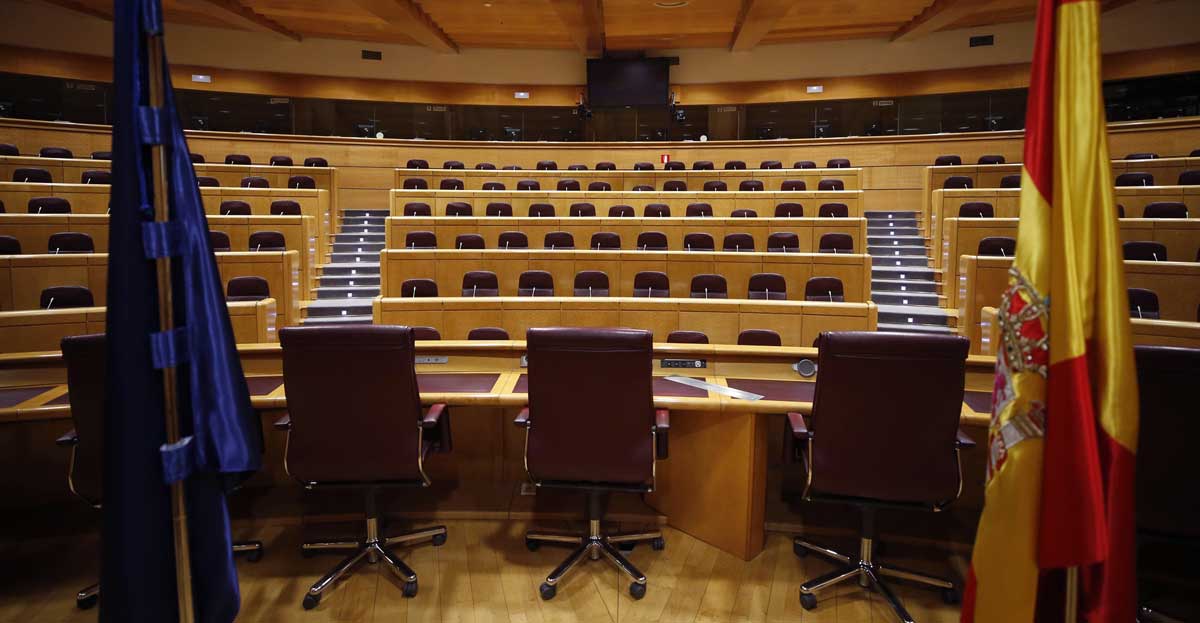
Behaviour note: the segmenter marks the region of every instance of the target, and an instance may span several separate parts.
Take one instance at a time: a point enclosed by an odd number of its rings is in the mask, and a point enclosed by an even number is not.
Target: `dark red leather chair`
[[[465,169],[465,165],[462,161],[452,160],[447,160],[443,162],[442,169]]]
[[[273,231],[258,231],[251,233],[248,239],[248,251],[286,251],[286,241],[284,236],[281,232]]]
[[[293,160],[290,156],[278,155],[274,155],[269,158],[269,165],[274,166],[293,166],[294,164]]]
[[[522,272],[518,281],[518,296],[528,296],[532,297],[545,296],[554,296],[554,283],[553,276],[550,272],[536,270]]]
[[[494,297],[499,296],[499,287],[497,275],[493,272],[489,271],[470,271],[464,274],[462,284],[462,297]]]
[[[251,213],[251,208],[247,202],[239,200],[223,200],[219,206],[219,214],[229,216],[249,216]]]
[[[709,342],[707,335],[701,332],[681,330],[672,332],[668,335],[667,342],[671,343],[708,344]]]
[[[760,180],[744,180],[739,183],[738,190],[742,192],[759,191],[764,191],[765,187],[763,182]]]
[[[544,237],[544,248],[552,250],[559,249],[575,249],[573,235],[569,232],[556,231],[548,232]]]
[[[853,239],[849,234],[841,233],[826,233],[821,236],[818,243],[818,251],[821,253],[854,253]]]
[[[405,280],[401,285],[401,297],[424,298],[438,297],[438,290],[436,282],[430,279],[418,278]]]
[[[1122,187],[1149,186],[1155,185],[1153,174],[1146,172],[1128,172],[1119,174],[1115,180],[1115,186]]]
[[[0,255],[18,255],[22,253],[22,249],[19,240],[14,237],[6,235],[0,235]]]
[[[427,217],[432,216],[432,210],[430,204],[423,202],[409,202],[405,204],[404,209],[403,216],[416,217]]]
[[[467,337],[468,340],[509,340],[509,334],[504,329],[495,327],[478,327],[470,330]]]
[[[473,216],[473,208],[469,203],[456,201],[454,202],[448,202],[445,207],[445,215],[449,217],[469,217]]]
[[[422,178],[406,178],[402,183],[402,189],[418,189],[423,190],[428,189],[428,181]]]
[[[95,249],[94,241],[90,235],[86,233],[76,232],[59,232],[51,235],[48,239],[48,253],[55,254],[94,253]]]
[[[519,180],[516,187],[516,190],[521,191],[535,191],[540,190],[540,183],[535,180]]]
[[[231,251],[231,245],[229,236],[226,232],[210,230],[208,233],[209,244],[213,252],[227,252]]]
[[[633,186],[632,191],[639,192],[650,192],[654,191],[653,186],[645,184],[640,184]]]
[[[589,248],[593,250],[619,250],[621,247],[621,240],[619,234],[612,232],[597,232],[590,237]]]
[[[643,212],[643,216],[649,218],[667,218],[671,216],[670,208],[668,205],[659,203],[646,204]]]
[[[760,169],[782,169],[783,167],[782,162],[778,160],[763,160],[760,164]]]
[[[428,161],[424,159],[409,159],[406,164],[406,168],[411,169],[428,169],[429,167]]]
[[[69,214],[73,211],[69,200],[63,197],[58,197],[34,197],[29,199],[27,205],[27,211],[31,214]]]
[[[942,188],[945,189],[970,189],[974,187],[974,181],[971,177],[962,175],[957,175],[953,176],[949,176],[944,180]]]
[[[588,270],[577,272],[574,281],[574,295],[578,297],[606,297],[610,295],[608,275],[602,271]]]
[[[519,165],[505,165],[500,168],[503,170],[523,170],[523,167]]]
[[[320,157],[306,157],[303,163],[303,166],[308,167],[328,167],[329,165],[327,159]]]
[[[298,216],[302,215],[302,209],[298,202],[291,200],[276,200],[271,203],[269,209],[269,214],[277,216]]]
[[[798,218],[804,216],[804,209],[802,204],[793,202],[784,202],[776,205],[775,209],[774,216],[778,218]]]
[[[588,168],[586,164],[572,164],[567,166],[567,170],[572,171],[576,171],[587,170]]]
[[[20,154],[19,148],[16,145],[7,143],[0,143],[0,156],[19,156]]]
[[[687,165],[682,161],[670,161],[665,163],[663,167],[664,170],[685,170]],[[712,168],[711,163],[708,163],[708,168],[711,169]],[[704,167],[692,167],[695,169]],[[701,162],[696,164],[703,164]]]
[[[455,239],[454,248],[459,250],[470,249],[482,249],[486,248],[482,235],[478,234],[469,233],[467,234],[459,234]]]
[[[249,301],[259,301],[270,297],[269,283],[264,278],[256,276],[242,276],[229,279],[226,288],[226,300],[230,302]]]
[[[942,155],[935,158],[934,166],[957,166],[962,164],[962,158],[958,155]]]
[[[740,160],[732,160],[725,162],[724,167],[725,170],[744,170],[747,168],[745,162]]]
[[[654,408],[652,384],[652,333],[640,330],[618,329],[534,328],[527,331],[528,387],[529,406],[522,410],[514,423],[526,429],[525,464],[529,478],[538,488],[562,488],[587,492],[588,534],[534,531],[526,532],[526,546],[535,551],[542,543],[568,543],[576,546],[567,559],[548,575],[539,592],[545,601],[554,597],[560,580],[585,558],[599,559],[603,555],[632,580],[628,591],[635,600],[645,596],[647,577],[622,555],[617,546],[649,541],[656,551],[666,546],[659,530],[611,534],[602,533],[601,522],[611,492],[641,494],[654,490],[655,460],[668,458],[669,412]],[[580,430],[594,431],[580,436]]]
[[[939,589],[946,603],[958,603],[958,587],[949,580],[882,564],[873,553],[876,511],[882,508],[937,512],[959,497],[962,485],[959,450],[976,444],[958,429],[964,392],[964,376],[969,340],[960,336],[925,335],[883,332],[825,332],[817,339],[819,373],[809,422],[799,413],[787,413],[784,441],[785,459],[803,461],[808,475],[803,500],[847,504],[858,507],[862,518],[858,555],[845,555],[796,537],[793,550],[799,558],[814,552],[835,562],[835,570],[800,585],[800,603],[807,611],[817,607],[817,591],[853,579],[881,594],[902,621],[914,621],[883,578],[891,577]],[[889,461],[885,470],[862,457],[894,456],[898,448],[903,448],[903,460]],[[862,391],[863,378],[872,378],[872,391]]]
[[[74,158],[73,152],[67,148],[57,147],[42,147],[39,152],[39,156],[43,158],[51,158],[70,159]]]
[[[817,191],[841,191],[845,190],[844,180],[839,179],[821,179],[818,183]]]
[[[1000,183],[1000,188],[1005,189],[1016,189],[1021,187],[1021,175],[1017,174],[1010,175],[1002,176]]]
[[[252,164],[251,158],[247,155],[241,154],[230,154],[225,157],[224,164],[244,165],[248,165]]]
[[[664,272],[648,271],[642,271],[635,274],[633,285],[633,297],[658,298],[665,298],[670,296],[669,287],[669,278]]]
[[[984,165],[990,165],[1005,164],[1006,160],[1003,155],[983,155],[978,158],[977,164]]]
[[[611,191],[612,187],[610,183],[605,181],[593,181],[588,183],[587,189],[588,191],[597,192],[604,192]]]
[[[1131,318],[1146,319],[1160,319],[1160,309],[1158,296],[1154,291],[1142,288],[1127,288]]]
[[[638,162],[633,165],[633,170],[638,171],[647,171],[655,169],[654,164],[649,162]]]
[[[777,332],[771,330],[761,329],[748,329],[740,332],[737,339],[737,345],[768,346],[781,346],[782,342],[781,338]]]
[[[732,211],[730,216],[733,218],[757,218],[758,215],[756,211],[752,209],[746,209],[736,209]]]
[[[833,277],[813,277],[806,282],[805,289],[805,300],[816,302],[844,302],[844,287],[843,283],[839,278]]]
[[[798,235],[792,232],[776,232],[769,235],[767,243],[767,252],[799,252],[799,239]]]
[[[537,170],[557,170],[559,165],[554,161],[548,160],[545,160],[537,162],[536,167]]]
[[[435,328],[427,326],[412,326],[413,335],[416,341],[436,341],[441,340],[441,333]]]
[[[571,217],[596,217],[596,210],[594,204],[586,202],[579,202],[570,204],[568,215]]]
[[[189,157],[190,161],[194,164],[202,164],[206,162],[205,158],[202,154],[194,153],[189,153]]]
[[[848,217],[848,208],[847,204],[838,202],[823,203],[818,210],[818,217],[823,218],[844,218]]]
[[[693,277],[690,284],[690,298],[697,299],[728,299],[728,288],[726,280],[723,276],[716,274],[700,274]]]
[[[410,249],[437,249],[437,242],[436,233],[429,231],[413,231],[407,233],[405,239],[404,247]]]
[[[499,235],[497,249],[527,249],[529,246],[528,238],[525,233],[518,231],[505,231]]]
[[[991,203],[985,202],[973,201],[961,204],[958,213],[958,217],[963,218],[994,218],[994,208]]]
[[[723,251],[732,252],[755,252],[755,245],[753,235],[746,233],[731,233],[724,236],[722,247]]]
[[[713,217],[713,210],[711,204],[702,202],[688,204],[685,209],[685,217]]]
[[[663,191],[672,192],[678,192],[687,191],[687,185],[685,181],[681,180],[668,180],[663,183]]]
[[[100,184],[107,185],[111,184],[111,172],[106,170],[86,170],[81,173],[81,184]]]
[[[244,188],[269,188],[270,186],[269,182],[266,178],[259,176],[248,176],[241,179],[240,186]]]
[[[668,250],[668,239],[664,233],[655,231],[648,231],[639,233],[636,243],[636,249],[646,251],[663,251]]]
[[[1188,170],[1180,173],[1177,180],[1177,185],[1200,185],[1200,170]]]
[[[48,170],[39,168],[17,168],[13,170],[12,181],[19,183],[52,183],[52,178],[51,174]]]
[[[712,236],[706,233],[689,233],[684,236],[683,243],[684,250],[691,251],[714,251],[715,245]]]
[[[1123,244],[1123,259],[1127,260],[1146,261],[1168,261],[1167,250],[1164,244],[1153,241],[1128,241]]]
[[[506,189],[505,185],[503,183],[495,181],[488,181],[483,183],[482,190],[489,191],[502,191]]]
[[[800,161],[795,161],[792,168],[795,169],[816,169],[816,162],[809,160],[802,160]]]
[[[561,191],[581,191],[581,185],[579,181],[574,179],[559,179],[556,184],[556,190]]]
[[[752,275],[748,283],[748,298],[754,300],[787,300],[787,290],[786,279],[778,273],[758,273]]]
[[[596,163],[595,169],[598,170],[612,171],[617,169],[616,164],[612,162],[604,161]]]
[[[542,203],[531,203],[527,213],[529,217],[555,217],[555,208],[552,204]]]
[[[851,164],[850,160],[845,158],[833,158],[828,160],[827,159],[826,168],[849,168]]]
[[[1159,158],[1159,154],[1152,152],[1139,152],[1135,153],[1131,153],[1126,155],[1124,159],[1127,160],[1140,160],[1155,159]]]
[[[504,202],[489,202],[485,208],[485,216],[492,217],[513,217],[513,209],[510,203]]]
[[[70,285],[68,286],[54,286],[43,289],[40,294],[39,301],[39,309],[59,309],[89,307],[95,306],[94,298],[90,290],[84,286]]]
[[[1016,240],[1011,237],[990,236],[981,239],[978,247],[977,254],[981,256],[989,256],[1012,257],[1015,255]]]
[[[1144,206],[1142,218],[1188,218],[1188,210],[1187,205],[1181,202],[1153,202]]]
[[[780,191],[807,191],[807,185],[804,180],[783,180],[780,185]]]
[[[286,187],[292,189],[315,189],[317,188],[315,179],[313,177],[306,175],[293,175],[288,178]]]
[[[703,183],[702,190],[708,192],[720,192],[729,190],[726,182],[719,180],[710,180]]]
[[[377,490],[387,486],[428,487],[431,483],[423,468],[429,453],[449,451],[451,445],[449,411],[445,404],[434,404],[423,414],[415,366],[415,339],[412,327],[366,325],[349,327],[288,327],[280,330],[283,376],[288,398],[288,414],[275,427],[287,431],[285,469],[306,489],[332,487],[365,489],[365,538],[302,544],[302,552],[350,550],[351,554],[310,588],[302,601],[305,609],[314,608],[331,585],[363,561],[384,561],[403,583],[403,596],[414,597],[418,590],[417,574],[395,555],[390,546],[431,539],[435,547],[446,542],[446,527],[436,526],[391,537],[381,536],[376,501]],[[353,391],[337,391],[333,388],[353,388]]]
[[[608,217],[621,218],[630,218],[635,216],[635,212],[632,206],[620,204],[622,205],[616,205],[610,206],[608,213]]]

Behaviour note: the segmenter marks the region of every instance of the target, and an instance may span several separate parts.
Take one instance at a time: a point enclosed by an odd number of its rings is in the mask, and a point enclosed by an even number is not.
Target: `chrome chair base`
[[[303,599],[303,608],[307,610],[314,608],[319,604],[322,596],[336,581],[344,576],[365,559],[371,565],[383,560],[388,566],[404,583],[402,590],[404,597],[414,597],[418,591],[418,582],[416,573],[396,556],[389,548],[394,545],[429,540],[435,547],[445,543],[448,534],[445,526],[436,526],[380,539],[378,532],[378,518],[370,517],[366,520],[367,536],[363,541],[335,541],[302,543],[301,554],[307,557],[319,552],[330,550],[337,551],[352,550],[349,555],[311,587]]]
[[[599,519],[591,519],[588,534],[544,531],[527,531],[526,536],[526,546],[531,551],[535,551],[544,543],[573,545],[575,547],[565,560],[549,574],[539,589],[542,600],[549,600],[555,596],[557,584],[586,557],[592,560],[599,560],[602,556],[628,576],[632,581],[629,587],[629,593],[635,600],[644,597],[646,589],[646,576],[619,551],[618,546],[649,542],[654,550],[664,550],[665,542],[660,531],[628,532],[605,534],[601,532]]]
[[[798,538],[794,539],[793,550],[797,557],[804,558],[811,552],[841,564],[831,572],[803,583],[800,588],[800,603],[805,610],[814,610],[818,604],[815,592],[854,579],[862,588],[871,588],[882,595],[902,623],[913,623],[913,619],[902,603],[882,578],[890,578],[912,582],[940,590],[943,601],[948,604],[959,603],[960,596],[957,586],[949,580],[911,570],[879,563],[873,556],[873,538],[860,538],[860,552],[858,558],[852,558],[836,551]]]

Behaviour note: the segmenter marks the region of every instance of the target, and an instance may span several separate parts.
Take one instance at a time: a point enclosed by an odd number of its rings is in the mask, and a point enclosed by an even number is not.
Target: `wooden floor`
[[[603,560],[582,564],[560,585],[556,599],[543,603],[536,590],[544,577],[565,555],[565,549],[546,547],[531,553],[523,546],[524,523],[511,521],[449,521],[449,541],[439,549],[426,544],[396,551],[419,575],[420,591],[414,599],[402,598],[399,585],[382,565],[365,566],[330,590],[316,610],[304,611],[299,604],[308,586],[340,559],[336,554],[304,559],[297,553],[301,535],[299,525],[279,523],[255,528],[236,528],[236,538],[258,537],[266,543],[267,555],[258,564],[239,559],[243,607],[239,622],[402,622],[406,621],[543,623],[583,621],[714,621],[889,622],[897,620],[879,596],[850,584],[824,592],[816,610],[806,613],[798,603],[798,584],[832,568],[814,555],[802,560],[793,555],[790,535],[769,532],[766,550],[752,561],[744,562],[671,528],[665,529],[666,550],[658,552],[641,545],[629,556],[650,578],[645,599],[634,602],[627,594],[628,581]],[[0,546],[0,623],[95,621],[97,611],[81,612],[74,609],[73,592],[95,580],[98,543],[95,536],[32,540]],[[958,608],[943,605],[935,592],[894,583],[894,588],[918,622],[950,623],[959,621]],[[889,543],[887,561],[958,578],[964,560],[930,550],[921,552]],[[854,544],[838,542],[826,544],[847,549]]]

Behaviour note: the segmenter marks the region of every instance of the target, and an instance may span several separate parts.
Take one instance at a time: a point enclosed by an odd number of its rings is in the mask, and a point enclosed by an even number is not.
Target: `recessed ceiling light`
[[[658,8],[671,9],[685,7],[691,3],[687,0],[668,0],[664,1],[658,1],[653,4]]]

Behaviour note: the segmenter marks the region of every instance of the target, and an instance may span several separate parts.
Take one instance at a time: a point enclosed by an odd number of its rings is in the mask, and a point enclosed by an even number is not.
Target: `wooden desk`
[[[593,182],[608,182],[614,191],[633,191],[636,185],[649,185],[658,190],[662,189],[664,182],[672,180],[685,181],[689,190],[701,190],[706,181],[724,181],[730,191],[737,190],[741,181],[758,180],[764,182],[764,190],[778,190],[784,180],[803,180],[809,190],[816,190],[821,180],[830,179],[842,180],[845,190],[859,190],[863,188],[861,168],[702,170],[671,171],[659,169],[648,171],[620,170],[609,171],[587,170],[534,170],[418,169],[396,168],[394,172],[394,188],[403,188],[406,179],[423,179],[430,189],[438,189],[444,179],[456,179],[462,181],[466,190],[482,190],[484,182],[501,182],[507,190],[515,190],[518,182],[524,180],[536,180],[544,190],[555,190],[559,180],[577,180],[584,191]]]

